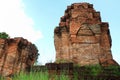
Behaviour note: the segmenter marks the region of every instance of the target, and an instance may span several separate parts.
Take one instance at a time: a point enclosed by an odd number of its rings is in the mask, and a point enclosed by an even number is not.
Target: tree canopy
[[[6,39],[10,37],[9,36],[6,32],[0,32],[0,38]]]

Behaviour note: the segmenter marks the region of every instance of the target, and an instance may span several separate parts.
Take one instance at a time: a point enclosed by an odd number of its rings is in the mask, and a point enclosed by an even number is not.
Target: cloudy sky
[[[60,17],[64,15],[64,12],[68,5],[71,5],[72,3],[81,2],[88,2],[94,5],[94,7],[96,10],[101,12],[102,21],[105,22],[109,22],[109,26],[112,38],[112,54],[114,59],[120,64],[120,36],[119,38],[120,30],[120,26],[119,22],[120,16],[120,9],[119,11],[120,4],[119,6],[120,1],[118,0],[77,0],[36,0],[0,0],[0,32],[7,32],[10,36],[11,37],[23,37],[34,43],[38,47],[40,55],[38,61],[39,64],[42,64],[48,62],[53,62],[55,59],[54,39],[54,29],[59,23]]]

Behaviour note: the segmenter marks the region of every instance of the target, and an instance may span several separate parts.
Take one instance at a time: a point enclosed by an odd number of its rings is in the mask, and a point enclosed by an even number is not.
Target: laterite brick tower
[[[64,16],[62,16],[58,27],[55,28],[54,33],[54,41],[56,52],[56,61],[63,61],[72,62],[76,64],[85,65],[89,65],[98,64],[106,66],[109,65],[119,65],[113,60],[111,52],[111,38],[109,30],[109,26],[107,22],[101,22],[100,12],[96,12],[94,9],[92,4],[86,3],[75,3],[70,6],[69,5],[65,11],[65,12]]]

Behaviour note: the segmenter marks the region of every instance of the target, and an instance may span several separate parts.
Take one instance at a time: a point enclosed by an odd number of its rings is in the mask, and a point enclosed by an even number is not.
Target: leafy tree
[[[6,32],[0,32],[0,38],[6,39],[10,37],[9,36]]]

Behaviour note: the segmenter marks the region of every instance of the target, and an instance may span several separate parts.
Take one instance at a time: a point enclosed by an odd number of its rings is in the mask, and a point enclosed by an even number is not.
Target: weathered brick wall
[[[95,11],[92,4],[86,3],[75,3],[70,6],[69,5],[65,11],[65,12],[64,16],[62,16],[58,27],[55,28],[54,33],[54,41],[56,52],[56,61],[62,61],[73,62],[77,64],[84,65],[100,64],[105,66],[110,64],[114,65],[118,64],[113,60],[111,52],[111,38],[109,28],[109,26],[107,22],[101,22],[100,12]]]
[[[13,73],[18,73],[22,70],[24,70],[25,72],[26,68],[27,68],[31,67],[34,63],[36,60],[38,55],[38,51],[35,45],[29,42],[25,39],[21,38],[15,38],[11,39],[0,39],[0,75],[5,76],[9,76],[15,74]]]

